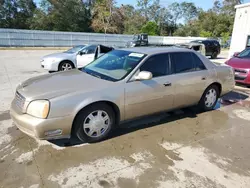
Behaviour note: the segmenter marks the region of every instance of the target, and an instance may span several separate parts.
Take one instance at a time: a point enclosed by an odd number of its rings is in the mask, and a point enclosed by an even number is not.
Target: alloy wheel
[[[69,63],[64,63],[62,66],[62,71],[71,70],[72,69],[72,65]]]

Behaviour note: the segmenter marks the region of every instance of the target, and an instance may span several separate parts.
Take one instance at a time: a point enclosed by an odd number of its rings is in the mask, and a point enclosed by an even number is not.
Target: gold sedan
[[[94,142],[99,141],[107,137],[111,132],[114,127],[118,126],[120,122],[131,119],[163,111],[169,111],[175,109],[194,105],[198,105],[203,110],[207,111],[213,109],[219,97],[231,91],[234,87],[235,82],[232,68],[225,66],[218,66],[214,64],[201,54],[192,50],[177,48],[151,48],[144,47],[140,48],[136,48],[116,50],[110,52],[100,57],[90,64],[79,70],[74,70],[40,76],[28,80],[20,84],[17,88],[15,97],[11,105],[10,114],[17,127],[26,134],[39,139],[49,139],[69,138],[72,134],[76,134],[79,139],[88,142]]]

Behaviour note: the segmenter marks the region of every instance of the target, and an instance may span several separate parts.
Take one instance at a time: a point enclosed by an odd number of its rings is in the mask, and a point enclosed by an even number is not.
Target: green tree
[[[241,0],[223,0],[222,3],[222,7],[221,5],[222,12],[231,16],[234,17],[235,13],[236,9],[235,11],[235,6],[243,3],[245,1]]]
[[[36,6],[33,0],[1,0],[0,3],[0,27],[5,28],[12,28],[23,29],[27,29],[29,28],[29,24],[28,19],[33,17],[33,13],[36,8]]]
[[[230,33],[228,32],[225,32],[221,33],[222,40],[222,44],[227,44],[225,43],[229,40],[230,36]]]
[[[158,35],[157,31],[158,33],[158,25],[154,22],[148,21],[150,22],[148,22],[142,27],[141,31],[142,33],[146,33],[150,35]]]
[[[150,7],[152,4],[152,0],[137,0],[137,6],[142,15],[145,17],[146,21],[149,21],[149,15]]]
[[[177,27],[177,22],[182,18],[183,14],[183,9],[181,7],[180,3],[176,2],[172,3],[169,7],[169,9],[171,13],[174,26],[175,27]]]
[[[92,27],[94,31],[107,33],[108,32],[110,33],[117,32],[118,29],[116,25],[112,24],[114,22],[112,22],[114,18],[114,12],[115,8],[114,6],[115,4],[113,0],[100,0],[96,2],[93,8],[93,12]]]
[[[142,27],[146,22],[146,18],[140,14],[140,11],[135,9],[133,6],[129,5],[122,5],[121,10],[122,13],[124,18],[123,20],[124,28],[124,33],[127,34],[136,34],[140,33]]]
[[[192,3],[186,2],[185,1],[181,3],[176,2],[172,3],[169,7],[170,11],[172,15],[173,22],[176,28],[177,25],[177,22],[181,20],[182,19],[187,23],[189,21],[197,17],[198,13],[198,10],[196,6]]]
[[[174,32],[174,36],[200,36],[200,30],[199,25],[197,21],[190,21],[189,23],[184,25],[180,24],[178,25],[178,29]]]
[[[195,3],[185,2],[185,1],[180,4],[182,11],[182,16],[184,20],[186,23],[190,21],[191,20],[195,19],[198,15],[198,8],[193,4]]]
[[[200,32],[200,37],[208,37],[206,38],[212,37],[212,33],[210,31],[206,31],[202,30]]]
[[[41,3],[40,8],[36,10],[34,16],[30,21],[30,28],[33,29],[51,30],[60,31],[74,31],[78,32],[83,31],[90,31],[90,26],[91,18],[90,11],[87,9],[85,4],[80,0],[54,0],[46,1],[48,0],[43,0]]]
[[[155,20],[158,25],[159,33],[161,35],[172,35],[172,34],[174,31],[174,25],[172,21],[172,16],[168,10],[169,9],[167,9],[163,7],[159,10],[158,18]]]

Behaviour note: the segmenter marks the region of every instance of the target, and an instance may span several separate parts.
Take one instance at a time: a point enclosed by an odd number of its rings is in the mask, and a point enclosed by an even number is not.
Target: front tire
[[[73,69],[74,67],[73,63],[69,61],[64,61],[60,63],[58,69],[60,71],[65,71]]]
[[[199,102],[199,106],[202,111],[208,111],[213,110],[218,100],[219,96],[219,90],[217,86],[216,85],[212,85],[208,87],[203,94]]]
[[[113,109],[109,106],[103,103],[99,103],[101,104],[95,104],[88,107],[79,112],[79,113],[76,118],[74,125],[74,130],[75,134],[81,141],[91,143],[100,141],[105,139],[111,133],[113,128],[115,124],[115,115]]]

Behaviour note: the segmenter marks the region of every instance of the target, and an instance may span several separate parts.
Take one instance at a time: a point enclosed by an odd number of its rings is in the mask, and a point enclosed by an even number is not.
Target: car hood
[[[62,59],[72,57],[76,55],[76,53],[69,53],[59,52],[61,53],[56,53],[48,55],[43,57],[42,59],[47,59],[58,58]]]
[[[250,59],[246,59],[234,57],[235,58],[230,58],[232,59],[228,60],[227,64],[234,68],[250,69]]]
[[[51,74],[48,74],[32,78],[27,80],[22,83],[17,87],[17,91],[22,95],[29,101],[37,99],[50,99],[59,96],[74,92],[89,92],[103,88],[109,85],[115,83],[109,81],[103,80],[87,74],[76,69],[73,70]]]

